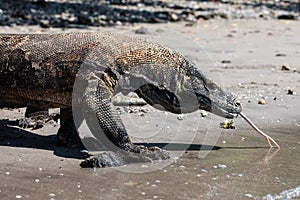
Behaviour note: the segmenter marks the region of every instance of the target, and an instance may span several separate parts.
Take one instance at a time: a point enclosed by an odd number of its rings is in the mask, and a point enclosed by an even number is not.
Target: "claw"
[[[131,163],[150,163],[155,161],[156,160],[165,160],[171,158],[170,154],[167,152],[157,147],[149,147],[149,148],[142,145],[139,146],[135,145],[130,145],[130,149],[127,149],[127,151],[122,150],[117,152],[107,152],[96,155],[84,161],[79,165],[84,168],[105,167],[120,166]]]

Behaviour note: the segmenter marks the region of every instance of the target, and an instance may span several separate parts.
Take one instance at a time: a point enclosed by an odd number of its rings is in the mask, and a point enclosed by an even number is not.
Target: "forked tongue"
[[[281,148],[280,147],[278,144],[273,138],[266,134],[257,127],[248,117],[241,112],[238,114],[247,122],[260,134],[266,139],[270,147],[274,147],[271,142],[273,142],[276,146],[277,148]]]

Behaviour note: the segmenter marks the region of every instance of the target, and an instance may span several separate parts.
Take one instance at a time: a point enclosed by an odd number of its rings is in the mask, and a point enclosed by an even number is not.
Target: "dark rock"
[[[289,66],[283,65],[281,69],[281,70],[286,71],[290,71],[291,69]]]
[[[278,53],[274,56],[279,57],[286,57],[287,55],[282,53]]]
[[[93,17],[89,16],[89,14],[87,13],[82,13],[84,12],[80,13],[77,17],[78,19],[78,23],[81,24],[89,25],[93,24],[95,20],[94,19]]]
[[[232,62],[229,60],[222,60],[221,63],[224,64],[230,64]]]
[[[278,15],[277,18],[277,19],[284,20],[297,20],[298,18],[298,16],[293,14],[280,14],[282,15]]]
[[[227,34],[229,35],[227,35],[225,36],[229,38],[233,38],[235,37],[231,34]]]
[[[219,13],[219,15],[221,18],[228,19],[229,17],[228,13],[222,12],[223,13]]]
[[[211,12],[205,11],[201,12],[203,11],[198,11],[200,12],[195,13],[196,17],[196,19],[202,19],[207,20],[211,19],[215,17],[215,14]]]
[[[294,94],[294,90],[292,89],[288,89],[287,94],[289,95],[293,95]]]
[[[50,24],[49,20],[41,20],[40,22],[40,26],[43,28],[50,28]]]

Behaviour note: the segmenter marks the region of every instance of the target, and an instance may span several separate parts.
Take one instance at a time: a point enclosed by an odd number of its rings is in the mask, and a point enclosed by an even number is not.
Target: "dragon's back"
[[[106,32],[98,33],[74,33],[52,34],[0,34],[0,74],[2,99],[6,99],[5,95],[12,99],[20,97],[29,100],[47,101],[57,103],[70,104],[72,91],[74,82],[79,69],[84,68],[86,64],[94,66],[93,70],[96,73],[109,69],[118,74],[130,74],[132,78],[142,77],[142,79],[157,85],[164,82],[166,78],[174,82],[178,82],[177,73],[184,74],[189,67],[189,62],[182,56],[176,52],[170,49],[144,39],[132,37]]]

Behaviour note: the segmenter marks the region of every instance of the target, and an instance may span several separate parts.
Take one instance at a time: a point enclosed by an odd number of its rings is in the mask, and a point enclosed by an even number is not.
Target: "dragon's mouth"
[[[231,98],[231,100],[223,100],[227,98],[221,98],[217,99],[214,101],[210,100],[214,98],[209,98],[203,95],[197,95],[199,96],[198,101],[199,99],[199,109],[203,109],[212,113],[219,116],[232,119],[232,118],[236,118],[242,110],[242,108],[239,102],[237,102],[235,98]]]
[[[226,108],[216,106],[212,106],[212,109],[209,111],[212,112],[214,114],[215,114],[222,117],[229,118],[229,119],[236,118],[238,116],[239,112],[233,110],[229,110]]]
[[[232,100],[231,100],[226,103],[212,103],[211,108],[211,112],[219,116],[231,119],[234,118],[236,118],[242,110],[242,108],[241,104],[237,101],[236,102],[236,98],[232,98]]]
[[[235,118],[240,114],[238,113],[234,113],[226,111],[228,110],[221,109],[221,112],[226,114],[222,117],[224,117],[230,119]]]
[[[196,94],[199,105],[199,109],[203,109],[212,113],[219,116],[227,118],[232,118],[230,119],[237,117],[242,110],[242,107],[238,100],[236,95],[230,93],[223,90],[216,84],[208,79],[206,79],[203,84],[202,82],[203,88],[198,85],[196,85],[194,89],[193,87],[195,94]]]

